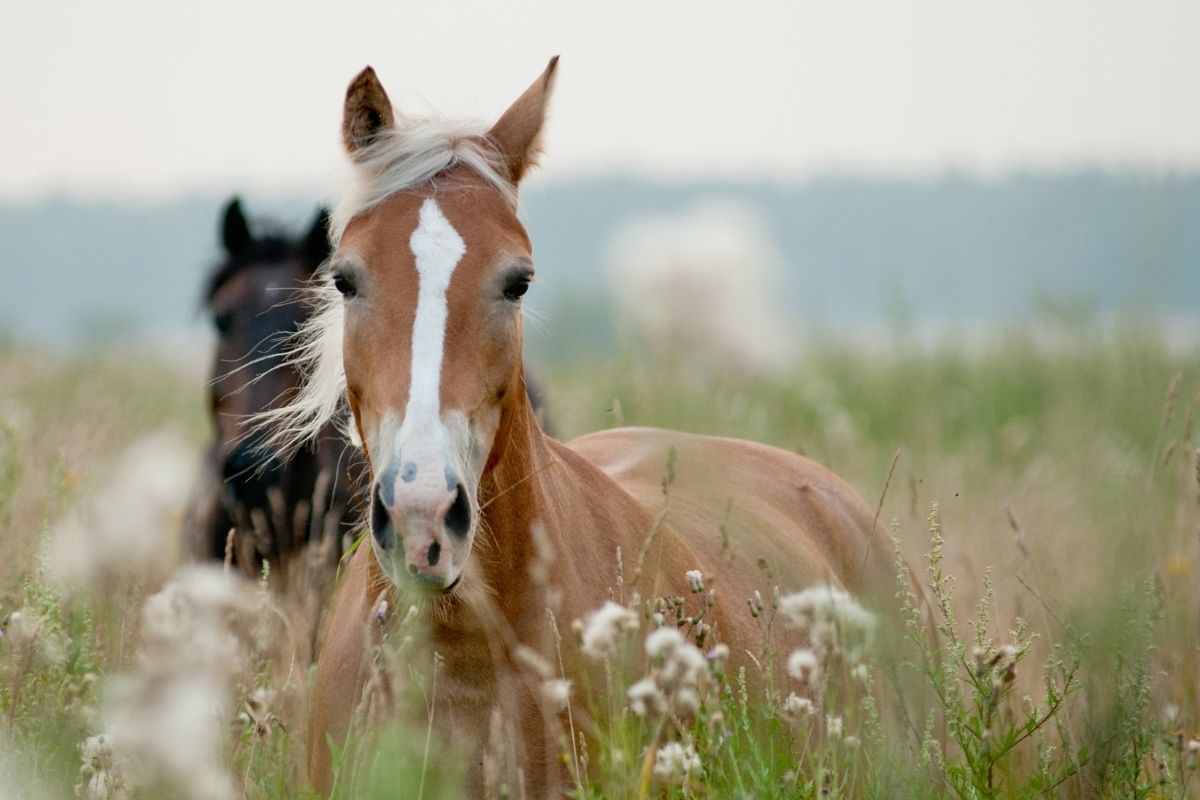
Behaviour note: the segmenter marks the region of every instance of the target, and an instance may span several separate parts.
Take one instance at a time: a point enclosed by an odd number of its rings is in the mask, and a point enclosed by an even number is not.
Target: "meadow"
[[[579,798],[858,798],[1197,797],[1200,793],[1200,431],[1200,346],[1170,346],[1152,323],[1076,324],[1043,337],[1025,325],[982,342],[918,345],[898,331],[894,343],[869,350],[818,340],[784,372],[770,375],[640,350],[540,369],[561,438],[615,425],[652,425],[761,440],[808,455],[843,476],[878,514],[922,585],[918,596],[898,565],[894,608],[880,611],[862,649],[857,606],[839,595],[775,596],[769,582],[745,604],[765,632],[760,676],[725,670],[718,641],[702,641],[711,576],[698,576],[692,597],[650,599],[601,619],[561,622],[562,636],[607,635],[597,654],[603,685],[537,663],[548,704],[564,709],[558,740]],[[53,354],[0,342],[0,798],[303,797],[304,706],[311,673],[287,606],[266,585],[243,585],[216,569],[179,568],[179,528],[207,430],[200,377],[131,347]],[[339,753],[339,797],[458,797],[459,756],[422,726],[393,723],[364,746]],[[422,691],[438,678],[404,662],[416,632],[400,627],[376,660],[399,702],[427,710]],[[812,625],[814,646],[801,656],[771,650],[770,631],[781,624]],[[495,797],[523,797],[522,786],[491,785]]]

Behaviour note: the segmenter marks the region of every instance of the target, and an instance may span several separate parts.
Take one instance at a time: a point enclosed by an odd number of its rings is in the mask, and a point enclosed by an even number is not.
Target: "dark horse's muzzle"
[[[225,489],[224,495],[227,508],[232,513],[237,506],[243,506],[247,510],[254,508],[270,509],[268,495],[271,488],[280,488],[281,463],[274,457],[264,454],[255,443],[245,442],[235,447],[227,456],[222,466],[222,476]]]

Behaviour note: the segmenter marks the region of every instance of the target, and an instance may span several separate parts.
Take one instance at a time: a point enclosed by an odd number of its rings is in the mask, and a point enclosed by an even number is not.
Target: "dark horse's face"
[[[222,227],[226,261],[214,271],[207,292],[208,309],[217,337],[210,389],[210,411],[216,431],[215,455],[219,461],[223,483],[222,502],[237,524],[263,524],[253,518],[257,510],[271,521],[273,507],[281,505],[284,498],[272,499],[273,490],[281,491],[283,465],[265,453],[249,422],[251,416],[289,400],[299,385],[299,375],[283,360],[288,339],[310,312],[299,292],[328,254],[325,213],[320,213],[307,234],[298,241],[278,236],[253,236],[236,197],[227,206]]]

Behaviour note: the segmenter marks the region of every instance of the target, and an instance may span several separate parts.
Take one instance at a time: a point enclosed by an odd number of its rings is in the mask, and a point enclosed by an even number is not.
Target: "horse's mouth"
[[[448,584],[444,585],[431,580],[424,580],[418,577],[405,576],[399,583],[401,587],[421,596],[430,597],[443,597],[452,594],[460,584],[463,577],[461,573]]]

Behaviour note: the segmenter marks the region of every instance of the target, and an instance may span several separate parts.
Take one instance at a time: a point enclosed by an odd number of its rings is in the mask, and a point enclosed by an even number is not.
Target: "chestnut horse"
[[[384,610],[413,607],[428,627],[429,646],[440,658],[431,704],[437,729],[476,756],[469,762],[468,789],[475,796],[483,791],[482,757],[493,718],[507,719],[522,784],[530,797],[559,796],[566,788],[567,774],[547,733],[536,691],[520,672],[529,649],[557,664],[555,621],[581,618],[611,597],[686,595],[688,570],[699,570],[717,585],[714,627],[731,650],[734,670],[762,645],[762,631],[746,611],[746,599],[764,585],[763,563],[784,592],[826,583],[869,597],[891,596],[895,583],[891,548],[864,504],[839,477],[808,459],[763,444],[653,429],[613,429],[561,444],[541,431],[522,388],[522,299],[534,279],[533,249],[516,211],[517,186],[536,161],[557,59],[491,127],[400,117],[370,67],[351,82],[344,104],[343,140],[353,165],[352,183],[332,218],[336,247],[322,293],[325,305],[297,348],[309,379],[294,404],[267,419],[292,444],[318,431],[345,397],[370,470],[371,538],[346,563],[323,629],[309,725],[309,772],[315,787],[328,794],[333,780],[329,742],[344,743],[374,658],[371,637]],[[583,668],[579,648],[563,641],[562,660],[569,676]],[[674,477],[664,496],[664,470]]]
[[[212,433],[201,480],[188,515],[186,535],[194,557],[224,560],[232,529],[232,559],[253,578],[264,560],[286,573],[289,560],[307,544],[322,544],[330,574],[350,538],[365,525],[365,505],[360,498],[366,479],[361,456],[332,423],[308,446],[283,454],[271,452],[248,421],[296,393],[302,376],[286,359],[287,344],[314,311],[303,291],[331,252],[328,241],[329,212],[322,208],[299,238],[258,222],[256,232],[243,212],[240,198],[233,197],[220,215],[224,259],[212,269],[205,283],[204,301],[217,338],[208,395]],[[531,386],[530,399],[543,424],[548,417],[541,392]]]

